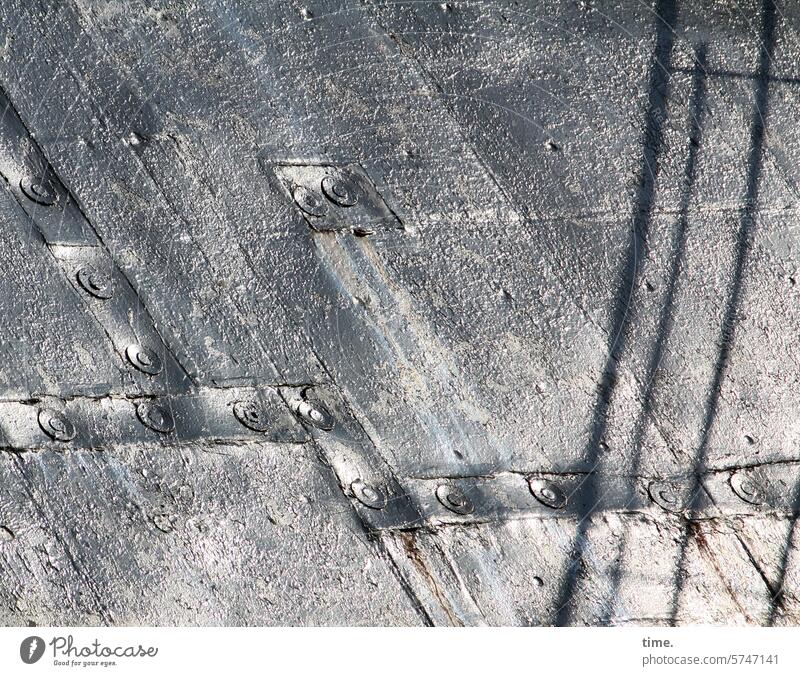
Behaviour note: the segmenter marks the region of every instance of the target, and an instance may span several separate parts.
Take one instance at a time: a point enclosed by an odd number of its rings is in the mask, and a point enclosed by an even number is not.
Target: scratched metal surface
[[[5,0],[0,7],[0,219],[0,444],[0,624],[800,624],[800,568],[795,547],[800,472],[797,187],[800,9],[774,0],[446,2],[316,1]]]

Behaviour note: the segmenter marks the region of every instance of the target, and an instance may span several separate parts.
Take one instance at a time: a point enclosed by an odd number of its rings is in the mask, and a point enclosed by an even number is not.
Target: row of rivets
[[[145,426],[154,431],[166,434],[175,430],[175,422],[169,409],[157,403],[148,401],[137,404],[135,411],[138,419]],[[63,414],[52,409],[45,408],[38,411],[38,423],[41,429],[51,438],[57,441],[68,442],[75,438],[76,430],[71,421]],[[233,412],[238,421],[250,429],[259,432],[265,432],[270,429],[271,423],[254,401],[239,401],[234,404]],[[325,410],[322,420],[330,420],[329,414]]]
[[[531,477],[528,481],[530,492],[538,502],[551,509],[563,509],[567,503],[567,497],[561,488],[554,482],[548,480]],[[449,510],[457,514],[464,515],[471,514],[474,510],[474,506],[467,496],[458,488],[449,484],[440,484],[435,491],[438,501]]]
[[[107,300],[113,297],[113,286],[111,276],[90,265],[86,265],[77,270],[76,277],[81,288],[94,297],[103,300]],[[149,375],[158,375],[163,369],[162,359],[152,349],[139,345],[133,344],[126,347],[126,356],[130,364],[139,371]]]
[[[474,504],[460,488],[452,484],[445,484],[437,485],[435,492],[436,498],[445,508],[454,513],[465,516],[473,513],[475,508]],[[554,482],[548,480],[532,478],[528,481],[531,494],[542,504],[552,509],[563,509],[567,503],[567,497],[561,488]],[[383,509],[388,502],[382,488],[365,483],[360,478],[350,484],[350,489],[354,497],[362,504],[373,509]]]
[[[90,265],[84,265],[77,271],[76,278],[81,288],[94,297],[103,300],[107,300],[113,297],[113,285],[111,276]],[[163,362],[156,352],[149,348],[139,345],[133,344],[126,347],[126,356],[130,364],[139,371],[149,375],[158,375],[163,369]]]
[[[323,195],[331,202],[340,207],[346,208],[354,206],[358,203],[358,194],[356,186],[342,175],[334,176],[328,175],[323,178],[320,186]],[[299,186],[293,190],[292,196],[299,208],[309,215],[316,217],[322,217],[326,215],[328,210],[328,204],[314,191],[303,186]]]
[[[330,431],[334,426],[334,420],[328,411],[322,407],[303,400],[298,399],[290,402],[289,406],[293,413],[302,421],[324,431]],[[236,401],[233,408],[234,414],[238,421],[247,428],[257,432],[266,432],[270,427],[270,422],[257,402],[253,400]]]
[[[168,409],[152,402],[142,402],[136,406],[136,414],[142,424],[155,431],[162,433],[172,432],[175,427],[173,418]],[[69,441],[75,437],[75,428],[64,416],[50,409],[43,409],[39,414],[39,425],[51,438],[61,441]],[[270,428],[271,422],[263,413],[255,401],[237,401],[233,407],[234,414],[238,421],[251,430],[259,432],[267,432]],[[312,406],[306,402],[302,402],[300,409],[303,419],[318,425],[324,425],[323,429],[331,429],[333,425],[330,415],[323,409]]]
[[[662,481],[652,481],[648,487],[648,492],[652,501],[667,511],[678,513],[690,507],[688,500],[683,497],[686,486],[678,482]],[[729,482],[732,490],[740,499],[750,504],[758,506],[767,504],[767,490],[758,480],[741,472],[736,472],[731,475]]]
[[[62,442],[68,442],[76,437],[76,429],[72,422],[62,414],[51,409],[41,409],[38,413],[37,419],[40,427],[50,438]],[[174,421],[169,411],[160,405],[152,403],[141,403],[136,406],[136,414],[141,423],[152,430],[162,433],[168,433],[174,430]]]
[[[111,276],[90,265],[83,265],[75,275],[81,288],[90,295],[101,300],[107,300],[115,295]],[[125,350],[125,355],[132,366],[136,369],[151,376],[159,375],[164,367],[160,357],[151,349],[142,345],[129,345]]]

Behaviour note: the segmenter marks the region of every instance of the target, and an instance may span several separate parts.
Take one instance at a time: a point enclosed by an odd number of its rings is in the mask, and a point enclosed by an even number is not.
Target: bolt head
[[[162,370],[163,366],[161,360],[153,350],[139,345],[130,345],[126,350],[126,355],[130,363],[138,370],[149,375],[158,375]]]
[[[313,191],[303,186],[298,186],[293,192],[293,198],[298,207],[305,213],[314,217],[322,217],[326,215],[328,207],[319,195]]]
[[[358,203],[358,193],[356,188],[352,181],[343,176],[329,176],[324,177],[321,183],[323,194],[333,203],[341,207],[351,207]]]
[[[312,426],[325,431],[333,430],[334,424],[334,420],[330,413],[318,403],[313,403],[298,399],[292,402],[291,407],[297,417],[302,421]]]
[[[20,182],[20,188],[25,195],[32,201],[43,206],[53,206],[58,200],[58,194],[50,180],[42,176],[26,176]]]
[[[92,266],[88,265],[79,269],[76,276],[79,284],[87,293],[99,299],[110,299],[113,295],[113,290],[111,277],[105,273],[98,270]]]
[[[757,506],[768,504],[768,492],[766,484],[761,480],[744,471],[738,471],[731,475],[730,480],[730,484],[734,492],[739,498],[748,503]]]
[[[147,402],[142,402],[137,405],[136,410],[136,414],[142,424],[154,431],[165,434],[173,431],[175,427],[173,418],[168,409],[158,404]]]
[[[461,489],[456,486],[448,484],[440,484],[436,490],[436,496],[440,503],[450,511],[460,515],[466,515],[471,514],[474,510],[474,506],[467,496],[463,492]]]
[[[552,509],[561,509],[566,506],[568,499],[566,495],[560,487],[555,482],[548,480],[533,477],[529,479],[529,489],[536,500],[542,504]]]
[[[648,487],[648,492],[652,501],[666,511],[675,513],[679,513],[687,508],[683,495],[685,488],[682,484],[676,482],[664,481],[652,481]]]
[[[60,413],[51,409],[41,409],[38,413],[37,419],[40,427],[49,437],[57,441],[66,442],[70,441],[76,437],[76,431],[74,425],[65,417]]]
[[[235,416],[240,423],[251,430],[259,432],[265,432],[269,430],[271,421],[264,413],[258,402],[250,400],[238,401],[234,403],[233,410]]]
[[[362,479],[357,479],[351,483],[350,488],[353,495],[361,504],[372,509],[380,510],[386,507],[388,501],[384,491],[380,487],[370,484],[365,483]]]

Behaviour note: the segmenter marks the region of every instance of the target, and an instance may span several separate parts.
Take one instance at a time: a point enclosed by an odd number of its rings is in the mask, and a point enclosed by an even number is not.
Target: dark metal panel
[[[288,197],[292,200],[310,226],[316,231],[349,231],[359,236],[368,236],[380,230],[402,230],[402,224],[383,199],[362,168],[357,163],[342,166],[322,165],[286,164],[272,166],[265,161],[265,169],[272,170],[281,181]]]
[[[800,254],[797,236],[787,234],[796,228],[797,217],[793,213],[755,214],[753,218],[753,238],[741,287],[741,298],[734,322],[722,337],[728,344],[729,353],[720,401],[708,441],[708,463],[720,466],[733,466],[744,461],[758,463],[800,459],[800,431],[794,421],[800,404],[797,383],[800,378],[800,355],[797,348],[797,338],[800,333],[800,296],[795,277]]]
[[[607,332],[613,333],[613,300],[619,280],[618,272],[637,212],[635,197],[642,181],[642,131],[646,114],[662,114],[664,91],[654,98],[648,90],[651,56],[657,47],[653,26],[658,23],[649,5],[632,1],[602,8],[586,3],[552,2],[397,3],[376,1],[367,3],[384,29],[425,75],[429,87],[442,102],[494,180],[526,220],[532,237],[557,276],[578,302]],[[658,170],[654,163],[643,170],[654,174]]]
[[[630,372],[641,385],[642,414],[624,415],[628,400],[611,401],[603,414],[604,446],[599,469],[630,465],[633,471],[705,462],[712,465],[796,458],[795,430],[781,422],[795,405],[793,384],[799,372],[792,346],[798,329],[792,309],[794,262],[778,265],[757,253],[772,240],[781,212],[795,205],[795,163],[789,159],[798,131],[788,123],[797,85],[788,55],[797,12],[772,12],[753,2],[736,12],[721,12],[718,3],[656,4],[655,46],[642,36],[653,16],[634,2],[610,9],[559,2],[528,9],[513,3],[374,3],[374,8],[384,26],[422,66],[501,185],[532,218],[532,225],[565,285],[600,325],[609,328],[616,349],[615,368]],[[639,72],[644,86],[649,49],[654,51],[649,86],[659,94],[648,101],[629,92]],[[622,206],[632,219],[606,216],[563,219],[565,212],[609,211]],[[765,75],[753,30],[778,61]],[[748,255],[747,228],[757,234],[753,252],[737,282],[735,269]],[[719,405],[710,406],[721,364],[723,372]],[[641,173],[625,152],[632,148],[647,162]],[[643,183],[628,204],[629,175]],[[634,244],[633,267],[624,268],[629,239]],[[769,132],[757,148],[755,144],[768,113]],[[584,182],[568,180],[570,166],[583,172]],[[624,324],[614,324],[613,307],[623,306]],[[757,92],[768,87],[769,110]],[[615,399],[628,382],[612,384]],[[615,162],[607,171],[593,170],[607,160]],[[607,62],[625,63],[625,76]],[[632,275],[620,286],[616,271]],[[552,163],[565,173],[548,174]],[[723,364],[717,357],[726,350],[731,350]],[[732,297],[738,309],[730,316]]]
[[[797,519],[774,519],[766,517],[755,519],[741,519],[733,522],[732,527],[743,548],[752,561],[754,566],[761,576],[763,585],[768,589],[769,595],[773,600],[767,608],[768,623],[777,626],[793,626],[797,624],[796,618],[800,607],[800,562],[797,557],[798,537]]]
[[[766,584],[758,567],[752,564],[752,554],[739,538],[737,524],[713,523],[690,524],[680,566],[681,576],[676,582],[674,615],[676,624],[693,624],[697,623],[767,625],[773,623],[777,599],[773,590]],[[788,607],[784,620],[796,625],[798,607]],[[770,549],[772,544],[763,538],[755,549]],[[794,597],[796,590],[790,587],[786,591]]]
[[[505,189],[531,213],[540,216],[610,213],[628,209],[631,195],[630,175],[636,170],[640,152],[641,113],[647,97],[646,85],[653,40],[653,13],[647,5],[634,2],[617,3],[614,7],[595,7],[588,3],[545,2],[523,3],[509,1],[448,3],[422,2],[384,2],[377,0],[364,3],[377,15],[383,27],[411,58],[419,62],[439,97],[453,113],[469,139]]]

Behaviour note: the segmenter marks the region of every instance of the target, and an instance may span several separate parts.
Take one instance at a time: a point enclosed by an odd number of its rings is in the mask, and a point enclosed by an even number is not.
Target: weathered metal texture
[[[0,217],[3,221],[0,287],[0,573],[0,621],[22,623],[282,624],[669,624],[698,622],[774,624],[800,623],[800,584],[794,539],[800,486],[798,362],[797,125],[797,9],[767,0],[738,3],[505,1],[395,2],[379,1],[231,2],[5,0],[0,7]]]
[[[248,444],[204,447],[188,443],[177,449],[137,448],[65,453],[49,452],[0,455],[0,515],[6,535],[0,543],[3,582],[0,588],[0,621],[7,625],[30,621],[39,624],[274,624],[279,623],[358,624],[420,624],[422,618],[409,603],[392,565],[365,536],[353,511],[312,449],[299,445]]]

